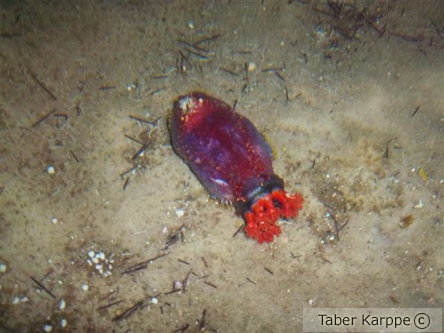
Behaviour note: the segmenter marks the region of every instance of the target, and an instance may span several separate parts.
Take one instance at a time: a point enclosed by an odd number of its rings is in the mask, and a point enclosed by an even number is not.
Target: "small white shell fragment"
[[[66,302],[62,299],[63,300],[60,300],[58,308],[61,312],[62,311],[64,310],[66,306]]]
[[[102,252],[99,253],[99,258],[103,260],[105,260],[105,254]]]
[[[422,200],[418,200],[420,201],[412,208],[419,209],[420,209],[424,207]]]
[[[51,220],[53,224],[57,224],[58,221],[57,218],[53,217]]]
[[[179,208],[178,207],[175,211],[176,216],[180,218],[181,217],[185,214],[185,211],[183,209]]]
[[[53,329],[52,325],[47,324],[47,325],[44,326],[44,331],[47,332],[52,332],[52,328]]]
[[[27,296],[23,296],[21,299],[21,302],[24,303],[29,301],[29,298]]]
[[[98,264],[99,263],[99,259],[97,257],[93,257],[95,258],[92,258],[92,262],[95,264]]]
[[[89,288],[87,284],[85,282],[82,286],[82,290],[84,291],[88,291]]]
[[[64,318],[62,318],[60,324],[62,328],[65,328],[67,325],[67,320]]]
[[[175,281],[174,286],[175,284],[175,288],[180,289],[182,289],[182,282],[178,280],[179,281]]]
[[[163,235],[164,234],[167,234],[168,232],[168,230],[166,226],[164,226],[162,230]]]
[[[47,169],[47,173],[51,175],[55,174],[55,168],[52,166],[48,166]]]
[[[0,273],[5,273],[7,270],[7,265],[2,263],[0,263]]]
[[[11,300],[12,305],[13,304],[19,304],[20,302],[20,298],[16,296]]]
[[[99,264],[98,264],[96,265],[95,266],[96,270],[102,270],[103,269],[103,265]]]
[[[88,255],[91,259],[92,258],[95,256],[95,252],[92,250],[91,249],[88,253]]]
[[[157,303],[158,305],[158,299],[154,297],[152,298],[151,299],[151,303],[156,305]]]

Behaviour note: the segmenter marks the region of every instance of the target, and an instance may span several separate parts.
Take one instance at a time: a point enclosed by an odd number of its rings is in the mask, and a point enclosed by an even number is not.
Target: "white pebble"
[[[176,209],[175,212],[178,218],[179,216],[179,218],[182,217],[185,213],[186,212],[182,209]]]
[[[95,266],[96,270],[102,270],[103,269],[103,265],[99,264],[98,264],[96,265]]]
[[[25,296],[24,295],[21,299],[21,303],[22,301],[24,303],[29,301],[29,298]]]
[[[182,289],[182,282],[180,281],[175,281],[175,288],[180,289]]]
[[[47,173],[51,175],[55,174],[55,168],[52,166],[48,166],[47,169]]]
[[[44,328],[45,332],[52,332],[53,327],[50,325],[45,325]]]
[[[57,218],[53,217],[51,220],[53,224],[57,224],[58,221]]]
[[[99,259],[95,257],[93,259],[92,257],[92,261],[94,264],[98,264],[99,263]]]
[[[88,291],[89,288],[87,284],[86,283],[82,285],[82,290],[84,291]]]
[[[99,258],[103,260],[105,260],[105,255],[102,251],[100,254],[99,252]]]
[[[67,320],[63,318],[61,320],[61,327],[65,328],[67,325]]]
[[[13,304],[19,304],[20,302],[20,298],[16,296],[16,297],[13,298],[11,302]]]
[[[91,249],[88,253],[88,255],[91,259],[92,258],[95,256],[95,252],[92,250]]]
[[[7,265],[2,263],[0,265],[0,273],[5,273],[7,270]]]
[[[158,305],[158,299],[154,297],[151,299],[151,303],[156,305],[157,303]]]
[[[60,300],[58,308],[61,312],[62,311],[64,310],[66,306],[66,302],[62,299],[63,300]]]
[[[412,208],[419,209],[420,209],[424,207],[422,200],[418,200],[420,201]]]

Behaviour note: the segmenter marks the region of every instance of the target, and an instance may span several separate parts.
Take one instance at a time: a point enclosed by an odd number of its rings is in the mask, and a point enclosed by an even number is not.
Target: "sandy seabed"
[[[357,307],[444,307],[444,156],[444,5],[442,1],[140,1],[1,1],[0,70],[1,188],[0,245],[0,332],[162,332],[302,332],[302,308]],[[297,219],[281,222],[282,235],[270,244],[261,245],[237,232],[243,221],[229,208],[212,200],[197,179],[172,150],[166,120],[178,96],[197,89],[236,105],[236,110],[250,119],[268,138],[276,153],[274,169],[285,180],[287,191],[303,193],[306,204]]]

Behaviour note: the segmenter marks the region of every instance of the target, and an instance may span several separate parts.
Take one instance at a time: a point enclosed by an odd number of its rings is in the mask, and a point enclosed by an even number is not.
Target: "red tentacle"
[[[281,216],[286,219],[297,216],[302,207],[304,200],[301,194],[288,195],[284,190],[277,190],[258,199],[253,205],[250,211],[247,211],[245,215],[246,224],[245,231],[248,237],[255,239],[258,243],[262,244],[264,242],[272,242],[275,236],[279,236],[281,232],[281,228],[275,224]]]

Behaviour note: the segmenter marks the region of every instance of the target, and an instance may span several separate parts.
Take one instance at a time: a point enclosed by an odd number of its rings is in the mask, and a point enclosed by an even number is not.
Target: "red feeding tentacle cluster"
[[[247,236],[256,240],[261,244],[264,242],[272,242],[275,236],[279,236],[281,229],[276,224],[280,216],[287,219],[297,216],[302,207],[304,200],[301,194],[288,195],[284,190],[276,190],[261,197],[255,202],[250,210],[246,212],[245,217],[246,223],[245,232]]]

